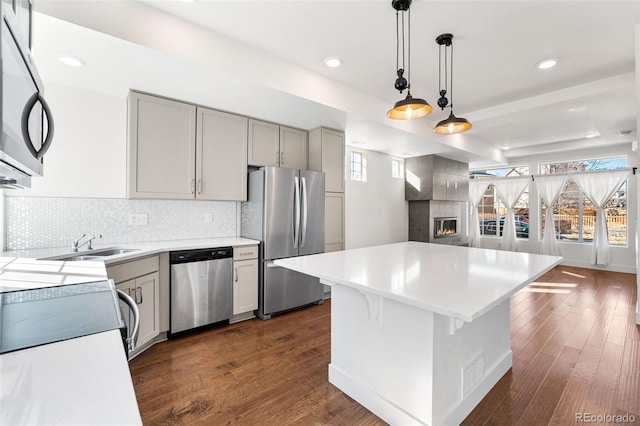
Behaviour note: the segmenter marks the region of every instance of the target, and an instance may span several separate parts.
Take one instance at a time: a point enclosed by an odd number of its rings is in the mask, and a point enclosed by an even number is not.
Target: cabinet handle
[[[279,150],[277,153],[277,161],[276,161],[278,164],[279,166],[281,162],[281,154]]]
[[[449,182],[447,179],[446,184],[446,188],[449,188],[450,187]]]
[[[200,194],[202,193],[202,180],[200,179],[198,179],[197,184],[197,189],[198,187],[197,191],[199,195]]]
[[[458,187],[458,182],[454,182],[454,188],[457,189]]]
[[[237,282],[238,282],[238,270],[236,266],[235,269],[235,277],[234,281]]]
[[[190,188],[191,193],[194,194],[195,192],[195,179],[191,179],[191,183]]]
[[[139,304],[142,304],[143,302],[143,293],[141,287],[137,287],[136,291],[136,295],[138,294],[138,290],[139,290],[140,296],[140,302],[136,302]]]

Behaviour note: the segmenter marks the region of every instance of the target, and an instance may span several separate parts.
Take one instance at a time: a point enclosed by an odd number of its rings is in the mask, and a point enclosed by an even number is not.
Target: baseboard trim
[[[387,423],[393,425],[400,425],[407,426],[428,424],[419,420],[378,394],[372,389],[364,383],[345,372],[333,364],[329,364],[329,381],[343,392],[352,398]]]

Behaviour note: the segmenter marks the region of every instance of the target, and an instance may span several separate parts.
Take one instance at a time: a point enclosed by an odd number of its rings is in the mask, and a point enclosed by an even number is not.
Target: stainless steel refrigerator
[[[320,253],[324,251],[325,178],[323,172],[273,167],[265,167],[249,173],[248,186],[248,201],[241,204],[241,237],[260,240],[259,297],[258,317],[268,319],[273,314],[323,300],[323,285],[316,278],[277,266],[272,262],[277,259]]]

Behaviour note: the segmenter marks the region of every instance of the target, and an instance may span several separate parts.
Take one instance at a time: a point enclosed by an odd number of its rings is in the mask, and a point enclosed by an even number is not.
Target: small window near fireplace
[[[454,217],[447,217],[443,218],[434,218],[434,238],[439,238],[452,236],[458,233],[457,229],[457,225],[458,219]]]

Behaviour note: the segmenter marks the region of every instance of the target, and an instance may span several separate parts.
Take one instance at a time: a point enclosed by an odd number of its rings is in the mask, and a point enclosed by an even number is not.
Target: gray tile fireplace
[[[409,240],[433,243],[457,245],[464,245],[468,243],[467,230],[467,218],[466,209],[468,204],[463,202],[430,200],[426,201],[409,201]]]
[[[468,164],[436,155],[423,156],[405,159],[405,199],[409,201],[409,240],[443,244],[464,245],[468,243],[467,229],[468,215],[468,183],[469,179]]]

